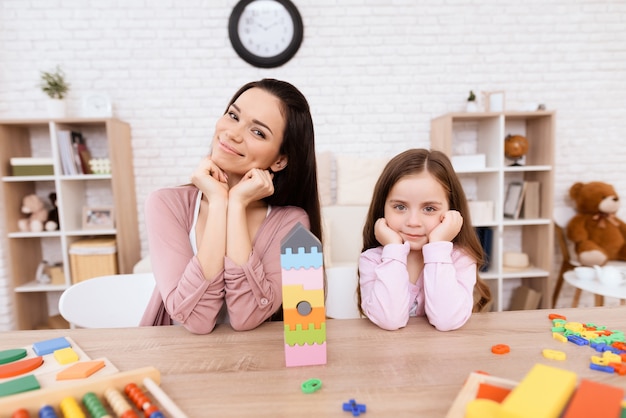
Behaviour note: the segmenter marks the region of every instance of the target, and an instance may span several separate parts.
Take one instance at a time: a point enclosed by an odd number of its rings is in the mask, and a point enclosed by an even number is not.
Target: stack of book
[[[58,130],[57,136],[59,147],[59,151],[63,173],[68,175],[91,174],[89,163],[91,157],[86,145],[85,140],[80,132],[65,130]]]

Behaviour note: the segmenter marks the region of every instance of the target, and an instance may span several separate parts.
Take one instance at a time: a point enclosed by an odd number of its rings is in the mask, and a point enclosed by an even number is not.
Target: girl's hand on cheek
[[[251,203],[262,199],[273,194],[274,192],[273,177],[274,175],[267,170],[257,169],[252,169],[242,177],[238,184],[233,187],[230,194],[230,198],[238,200],[246,206]]]
[[[463,219],[460,213],[455,210],[449,210],[442,215],[441,219],[441,223],[432,230],[429,235],[429,242],[446,241],[452,241],[459,233],[463,224]]]
[[[227,175],[212,161],[210,157],[205,157],[199,164],[191,175],[191,182],[203,192],[209,199],[214,198],[224,198],[228,196],[228,190]]]
[[[374,226],[375,237],[381,245],[394,244],[392,243],[400,244],[404,243],[401,236],[395,231],[389,227],[385,219],[380,217],[376,222]]]

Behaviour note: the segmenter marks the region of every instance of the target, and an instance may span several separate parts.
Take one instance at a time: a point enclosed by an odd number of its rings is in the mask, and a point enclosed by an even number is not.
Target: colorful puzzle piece
[[[59,364],[63,365],[75,362],[79,360],[79,356],[71,347],[67,347],[59,350],[54,350],[54,357]]]
[[[33,349],[36,354],[40,356],[50,354],[57,350],[69,347],[72,347],[68,340],[64,337],[60,337],[53,339],[37,342],[33,344]]]
[[[297,366],[326,364],[326,320],[324,301],[324,279],[322,247],[320,241],[300,223],[294,226],[281,243],[281,256],[285,354],[286,366]]]
[[[7,364],[0,366],[0,378],[5,378],[17,376],[27,373],[40,367],[43,363],[43,359],[42,355],[37,357]]]
[[[27,350],[23,348],[19,348],[17,349],[11,349],[0,351],[0,364],[4,364],[19,360],[27,356]]]
[[[38,381],[34,375],[28,375],[15,379],[6,382],[0,383],[0,397],[12,395],[19,393],[41,389]]]
[[[96,360],[94,361],[87,361],[78,363],[63,370],[56,375],[56,380],[64,380],[81,379],[86,378],[97,372],[105,366],[105,362],[102,360]]]

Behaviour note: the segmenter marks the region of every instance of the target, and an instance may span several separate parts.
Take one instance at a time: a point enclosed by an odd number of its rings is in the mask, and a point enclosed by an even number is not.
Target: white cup
[[[577,277],[581,280],[592,280],[595,278],[596,274],[595,269],[592,267],[579,266],[574,268],[575,273]]]

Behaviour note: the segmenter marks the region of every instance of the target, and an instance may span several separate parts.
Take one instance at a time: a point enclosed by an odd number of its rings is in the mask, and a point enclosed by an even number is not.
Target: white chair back
[[[74,326],[85,328],[117,328],[138,326],[147,305],[155,287],[155,281],[152,273],[143,273],[141,274],[123,274],[102,276],[86,280],[73,285],[63,292],[59,301],[59,310],[64,319]]]

